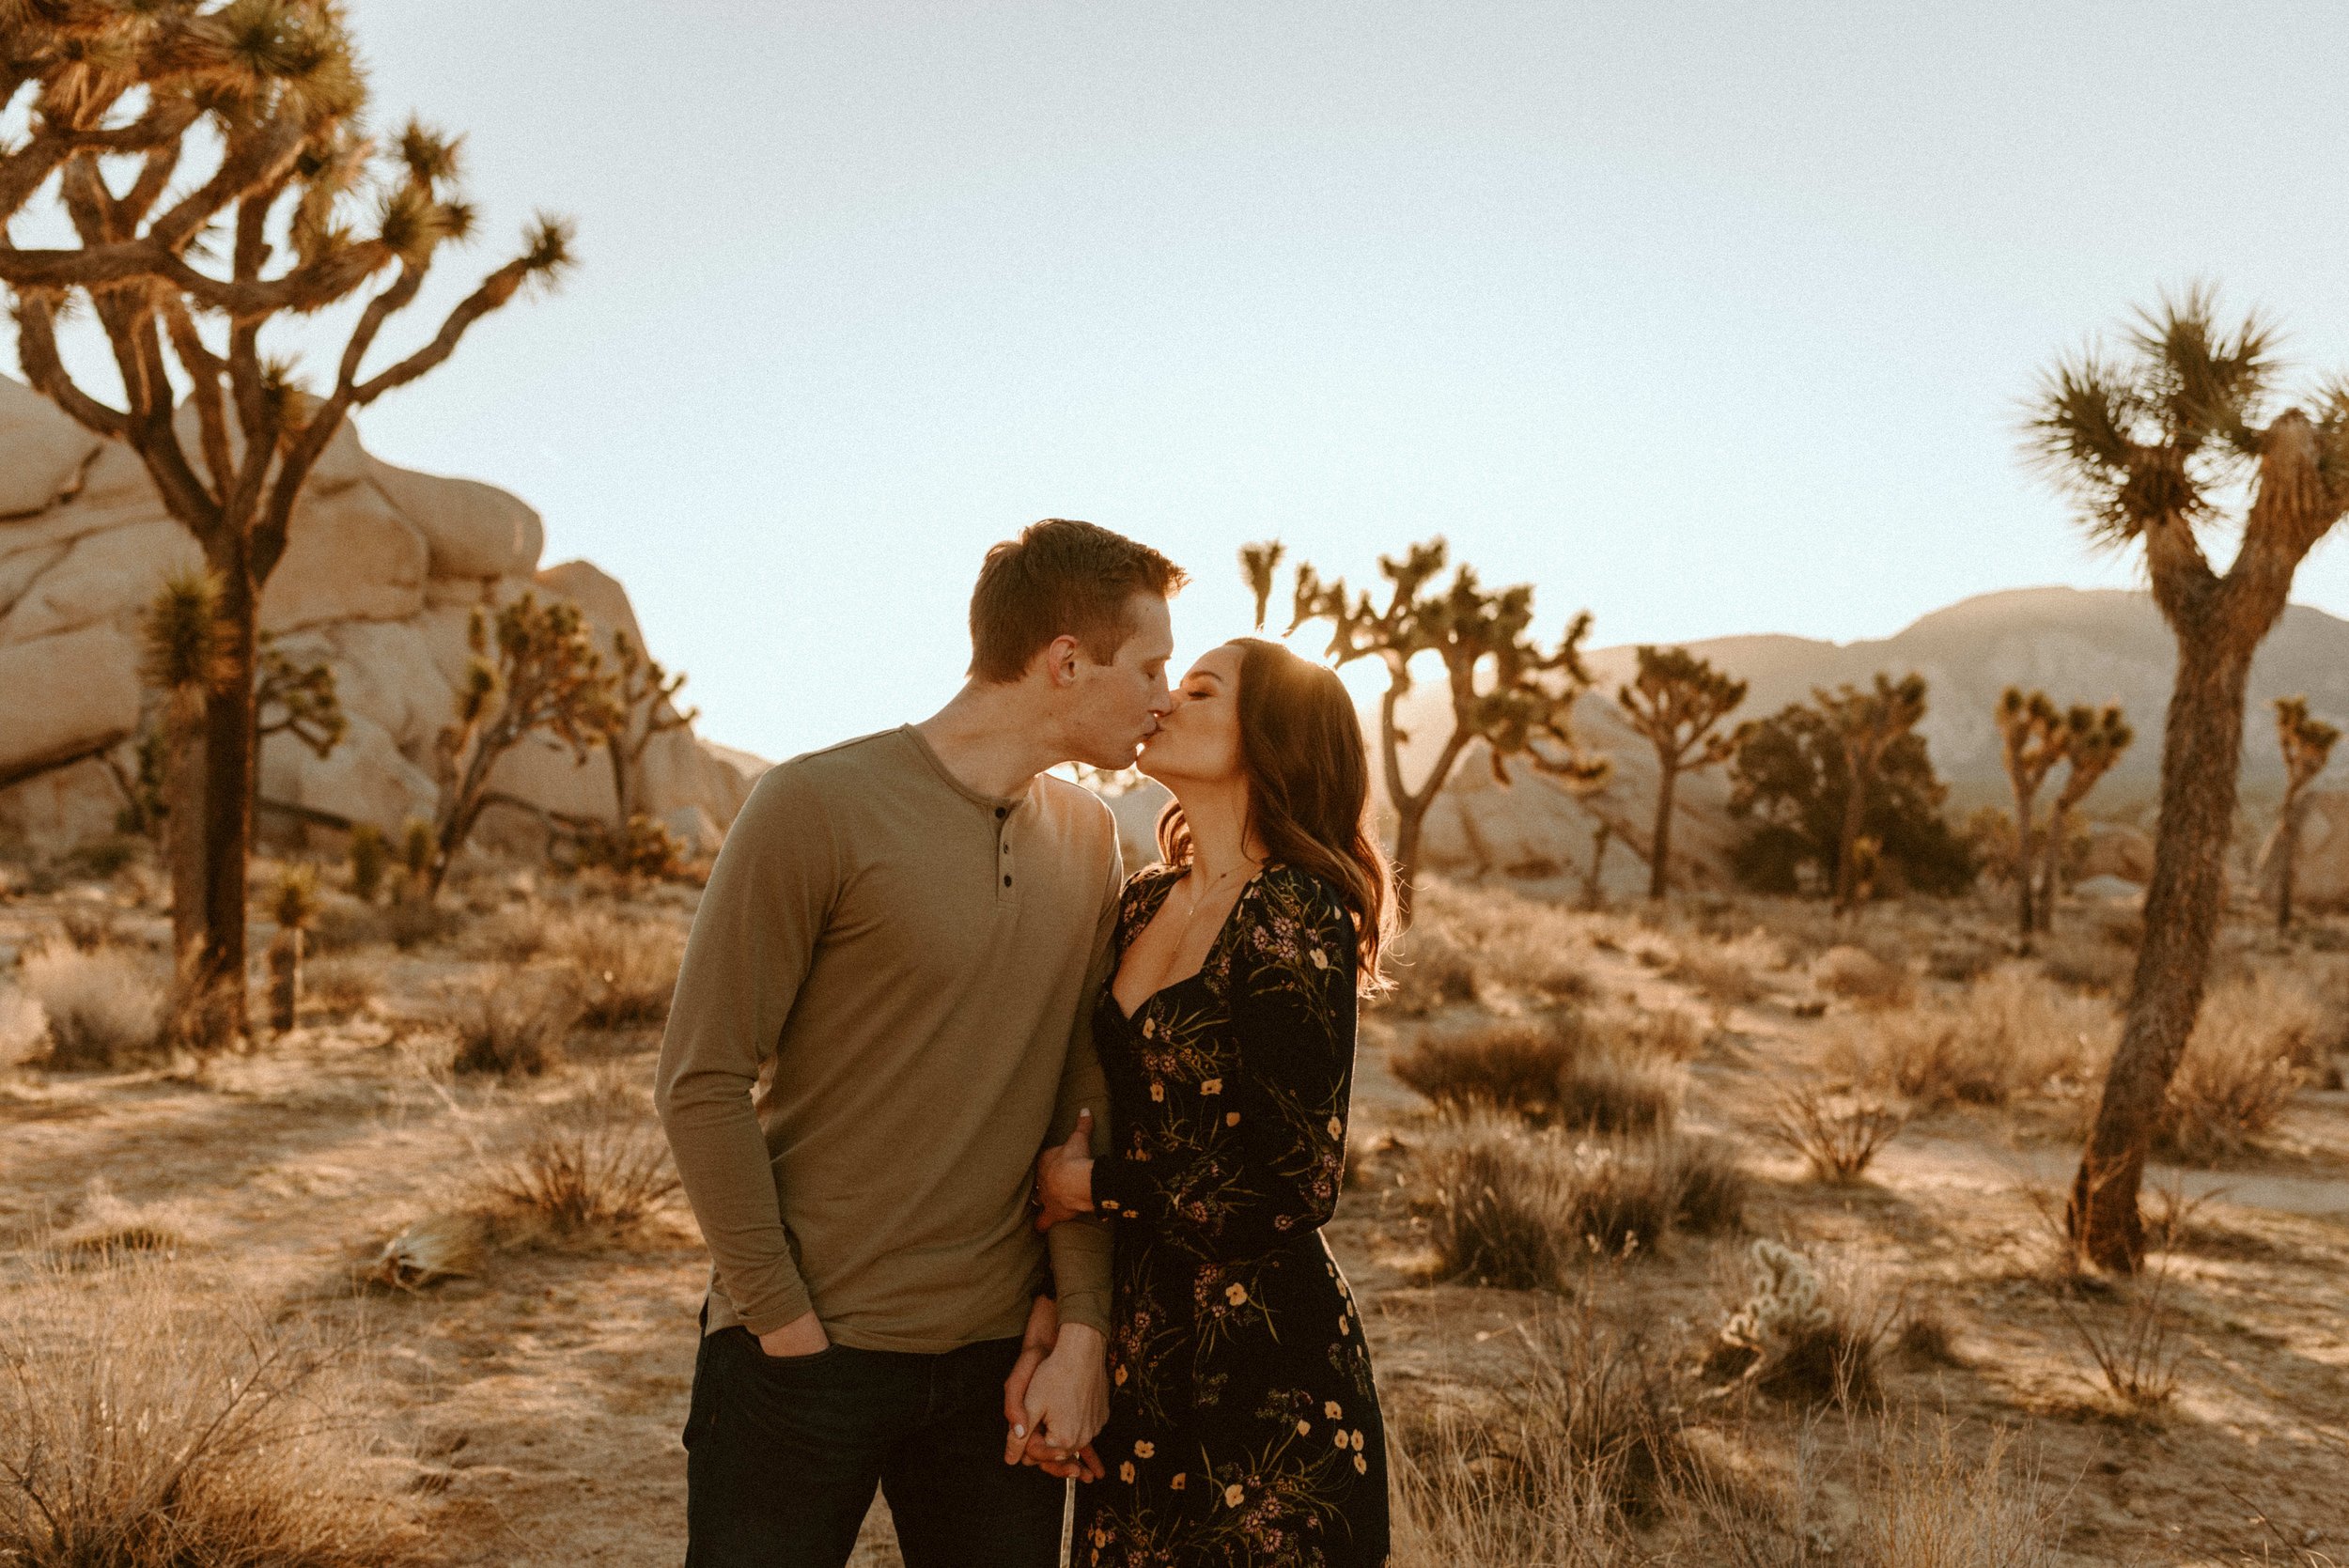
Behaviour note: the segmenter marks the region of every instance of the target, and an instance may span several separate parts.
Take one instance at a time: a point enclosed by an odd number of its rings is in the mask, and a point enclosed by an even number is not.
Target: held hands
[[[1009,1427],[1004,1458],[1005,1464],[1031,1464],[1060,1479],[1098,1480],[1105,1471],[1087,1436],[1071,1448],[1063,1439],[1074,1431],[1051,1426],[1051,1411],[1039,1403],[1050,1394],[1050,1385],[1040,1394],[1034,1391],[1035,1375],[1050,1358],[1058,1330],[1055,1305],[1050,1296],[1038,1296],[1034,1303],[1021,1351],[1004,1385],[1004,1411]],[[1091,1330],[1080,1330],[1079,1339],[1090,1336],[1097,1346],[1099,1340]],[[1103,1421],[1107,1418],[1105,1379],[1101,1401]]]
[[[1025,1459],[1056,1475],[1076,1475],[1087,1481],[1100,1478],[1105,1469],[1090,1445],[1108,1420],[1108,1386],[1104,1339],[1098,1330],[1076,1323],[1060,1326],[1057,1343],[1029,1381],[1025,1402],[1027,1437]]]
[[[1092,1111],[1082,1110],[1070,1138],[1063,1144],[1048,1146],[1038,1157],[1035,1179],[1036,1228],[1040,1233],[1064,1220],[1094,1211],[1091,1190],[1093,1161],[1091,1154]]]

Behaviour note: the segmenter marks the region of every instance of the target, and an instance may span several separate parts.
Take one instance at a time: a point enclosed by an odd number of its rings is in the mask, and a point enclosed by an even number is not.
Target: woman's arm
[[[1343,1169],[1356,1026],[1356,949],[1351,917],[1325,883],[1297,871],[1268,873],[1234,958],[1231,1006],[1239,1069],[1229,1081],[1207,1080],[1192,1149],[1183,1157],[1139,1160],[1112,1156],[1092,1162],[1087,1184],[1095,1210],[1113,1224],[1153,1225],[1199,1252],[1226,1257],[1259,1252],[1325,1224],[1334,1212]]]

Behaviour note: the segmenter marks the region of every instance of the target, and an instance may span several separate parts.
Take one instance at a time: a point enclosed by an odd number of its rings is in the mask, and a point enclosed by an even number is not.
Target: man
[[[1091,1114],[1097,1147],[1107,1138],[1100,1074],[1086,1028],[1122,878],[1113,823],[1099,800],[1045,770],[1066,760],[1123,768],[1171,706],[1169,599],[1185,576],[1159,552],[1085,522],[1048,519],[988,552],[971,603],[972,662],[963,690],[930,720],[792,759],[763,777],[730,831],[693,924],[661,1056],[656,1097],[682,1181],[714,1260],[687,1427],[689,1568],[835,1568],[847,1560],[877,1486],[888,1498],[908,1568],[1040,1568],[1057,1561],[1066,1476],[1105,1417],[1109,1236],[1090,1221],[1066,1221],[1038,1241],[1027,1209],[1033,1158]],[[1043,1301],[1047,1248],[1058,1304]]]

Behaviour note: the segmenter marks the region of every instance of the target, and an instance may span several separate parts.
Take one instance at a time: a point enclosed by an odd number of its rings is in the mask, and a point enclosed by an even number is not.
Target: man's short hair
[[[1001,542],[988,551],[971,601],[972,676],[986,683],[1003,684],[1018,680],[1036,655],[1062,635],[1074,635],[1087,655],[1097,662],[1111,662],[1135,629],[1129,618],[1130,600],[1143,592],[1170,598],[1187,580],[1183,570],[1160,552],[1107,529],[1081,520],[1049,518],[1026,527],[1017,539]]]

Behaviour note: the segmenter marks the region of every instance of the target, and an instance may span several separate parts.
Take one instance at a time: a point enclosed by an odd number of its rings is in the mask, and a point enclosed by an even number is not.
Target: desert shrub
[[[1831,1093],[1824,1084],[1805,1081],[1780,1086],[1764,1129],[1766,1136],[1803,1159],[1817,1180],[1841,1184],[1857,1182],[1884,1146],[1906,1126],[1906,1116],[1899,1110],[1865,1096]]]
[[[1934,942],[1928,949],[1925,963],[1926,973],[1936,980],[1963,984],[1972,983],[1996,967],[2001,956],[2001,949],[1986,941],[1963,936],[1954,936]]]
[[[23,984],[48,1018],[49,1064],[65,1069],[109,1069],[157,1052],[166,1019],[168,1001],[166,981],[155,964],[121,947],[101,946],[87,952],[70,945],[51,945],[25,955],[20,965]]]
[[[1711,1037],[1708,1028],[1689,1013],[1674,1006],[1654,1009],[1610,1010],[1584,1015],[1584,1032],[1595,1048],[1625,1056],[1649,1055],[1683,1063],[1700,1054]]]
[[[2241,1151],[2255,1138],[2272,1129],[2293,1098],[2314,1075],[2339,1024],[2313,992],[2271,971],[2260,970],[2212,987],[2169,1089],[2157,1135],[2162,1151],[2181,1159],[2201,1161]]]
[[[2129,983],[2137,958],[2133,947],[2122,947],[2099,936],[2066,928],[2045,936],[2039,939],[2039,967],[2050,980],[2073,989],[2095,995],[2116,995]]]
[[[458,1072],[537,1076],[560,1061],[565,1040],[581,1019],[582,1001],[567,976],[511,969],[493,972],[459,999],[448,1015],[459,1042],[453,1064]]]
[[[648,1094],[631,1079],[607,1070],[576,1092],[531,1110],[512,1152],[495,1166],[489,1181],[497,1198],[545,1217],[561,1233],[630,1226],[671,1201],[679,1186]]]
[[[1830,1061],[1862,1085],[1889,1090],[1927,1109],[1956,1103],[1999,1105],[2048,1089],[2060,1080],[2086,1081],[2109,1055],[2116,1024],[2108,1006],[2067,993],[2020,966],[2006,966],[1985,977],[1953,1000],[1849,1021],[1830,1042]]]
[[[1679,1138],[1573,1141],[1483,1111],[1460,1118],[1439,1129],[1418,1152],[1414,1204],[1426,1216],[1440,1274],[1518,1290],[1555,1287],[1569,1263],[1596,1254],[1617,1256],[1661,1249],[1673,1228],[1714,1229],[1735,1224],[1742,1213],[1746,1186],[1733,1160]]]
[[[1767,995],[1769,988],[1763,977],[1764,971],[1782,966],[1782,955],[1764,932],[1756,931],[1730,941],[1719,941],[1699,935],[1684,935],[1674,943],[1664,974],[1691,987],[1706,1000],[1723,1007],[1750,1004]]]
[[[2123,1416],[2142,1420],[2155,1415],[2175,1397],[2186,1347],[2178,1333],[2179,1316],[2173,1298],[2173,1274],[2166,1255],[2133,1280],[2119,1282],[2103,1301],[2087,1300],[2072,1290],[2058,1294],[2057,1303],[2083,1365],[2083,1378]]]
[[[1878,1347],[1890,1327],[1890,1314],[1846,1278],[1824,1277],[1806,1255],[1768,1239],[1757,1239],[1750,1249],[1750,1288],[1744,1300],[1724,1324],[1706,1368],[1717,1374],[1729,1372],[1771,1396],[1810,1404],[1872,1403],[1879,1393],[1875,1369]]]
[[[35,1568],[176,1568],[195,1564],[375,1568],[412,1558],[385,1461],[370,1456],[377,1433],[363,1412],[364,1376],[352,1339],[322,1327],[315,1312],[279,1312],[194,1281],[163,1260],[118,1253],[79,1269],[44,1268],[0,1298],[0,1560]]]
[[[1533,1023],[1503,1022],[1439,1032],[1427,1031],[1390,1059],[1390,1068],[1397,1079],[1441,1108],[1486,1107],[1515,1111],[1532,1120],[1547,1120],[1555,1114],[1562,1075],[1573,1063],[1584,1045],[1579,1018],[1570,1016]]]
[[[548,924],[546,950],[576,971],[586,1022],[597,1028],[657,1022],[665,1017],[682,961],[683,939],[670,924],[656,920],[635,920],[593,908],[572,911]]]
[[[1581,953],[1586,940],[1577,916],[1556,905],[1500,889],[1466,888],[1433,879],[1419,892],[1411,930],[1403,939],[1401,955],[1407,964],[1424,967],[1422,974],[1398,973],[1410,997],[1398,999],[1421,1009],[1452,1001],[1474,1001],[1479,982],[1492,984],[1548,1003],[1586,1000],[1594,990]]]
[[[2056,1502],[2044,1495],[2035,1467],[2012,1468],[2013,1434],[2002,1428],[1993,1433],[1982,1456],[1970,1459],[1959,1449],[1952,1421],[1920,1419],[1895,1424],[1869,1448],[1863,1465],[1851,1555],[1864,1568],[2052,1568],[2062,1560],[2058,1545],[2063,1527]]]
[[[1610,1049],[1579,1051],[1561,1071],[1555,1094],[1555,1122],[1577,1129],[1610,1133],[1669,1133],[1676,1120],[1686,1087],[1686,1073],[1676,1063],[1656,1056],[1635,1055]]]
[[[1894,964],[1863,948],[1846,944],[1829,948],[1813,963],[1812,975],[1818,986],[1828,994],[1873,1007],[1884,1008],[1903,1005],[1913,996],[1914,981],[1906,966]]]
[[[100,881],[110,880],[140,857],[144,841],[132,834],[113,834],[75,846],[62,857],[61,867],[69,877]]]
[[[463,929],[462,914],[413,899],[396,899],[387,905],[372,906],[336,893],[325,897],[312,929],[312,941],[320,952],[343,951],[369,945],[389,944],[406,953],[446,940]]]
[[[1389,1426],[1394,1479],[1396,1568],[1450,1568],[1453,1564],[1521,1563],[1582,1568],[1634,1560],[1629,1522],[1656,1516],[1694,1463],[1671,1362],[1638,1339],[1608,1328],[1587,1311],[1540,1314],[1524,1331],[1527,1354],[1488,1411],[1440,1405],[1425,1414],[1399,1405]]]
[[[558,916],[544,906],[534,901],[505,906],[480,921],[467,936],[466,950],[497,962],[521,965],[547,953]]]

